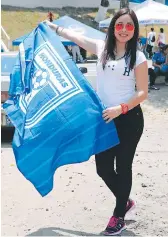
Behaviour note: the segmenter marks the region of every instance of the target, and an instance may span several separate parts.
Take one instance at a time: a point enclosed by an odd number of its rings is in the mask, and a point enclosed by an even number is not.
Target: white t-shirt
[[[152,32],[152,31],[148,33],[148,38],[147,36],[148,40],[148,44],[152,46],[156,45],[154,44],[156,43],[151,41],[154,35],[155,37],[155,42],[156,40],[156,32]]]
[[[124,58],[117,60],[109,60],[106,64],[104,71],[103,69],[101,61],[100,63],[100,59],[103,49],[104,51],[104,41],[98,40],[97,43],[97,54],[98,58],[97,67],[97,78],[96,82],[97,86],[97,93],[101,100],[104,104],[106,107],[110,107],[118,105],[122,103],[126,103],[134,96],[135,92],[135,84],[136,82],[135,77],[134,70],[129,71],[129,69],[127,66]],[[136,56],[136,63],[135,67],[142,63],[142,62],[146,61],[146,57],[145,56],[142,52],[138,50]]]
[[[159,42],[165,44],[166,41],[165,37],[165,33],[159,33],[158,38],[158,44]]]

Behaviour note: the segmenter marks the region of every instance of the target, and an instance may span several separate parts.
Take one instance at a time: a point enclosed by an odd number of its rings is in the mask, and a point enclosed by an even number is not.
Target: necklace
[[[117,58],[117,51],[114,50],[115,58],[116,61],[121,59],[124,58],[126,53],[124,53],[124,55],[120,57]]]
[[[114,59],[117,61],[123,58],[125,58],[125,53],[122,57],[116,58]]]

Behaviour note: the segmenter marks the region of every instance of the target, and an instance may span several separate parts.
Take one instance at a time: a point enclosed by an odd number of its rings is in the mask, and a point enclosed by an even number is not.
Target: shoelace
[[[110,220],[108,224],[109,227],[113,227],[117,225],[118,219],[117,217],[113,216],[110,218]]]

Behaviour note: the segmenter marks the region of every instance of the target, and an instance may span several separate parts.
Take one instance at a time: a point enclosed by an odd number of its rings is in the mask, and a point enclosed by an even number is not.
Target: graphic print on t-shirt
[[[107,108],[109,107],[116,106],[122,103],[126,103],[134,96],[135,92],[135,86],[136,82],[135,69],[137,67],[142,63],[146,61],[146,58],[142,51],[137,50],[136,55],[136,61],[133,69],[131,71],[129,68],[129,63],[130,59],[129,57],[126,61],[123,57],[121,60],[115,60],[109,59],[107,62],[105,69],[104,70],[102,64],[101,60],[101,56],[104,49],[104,42],[102,41],[103,42],[98,41],[97,46],[97,52],[98,60],[97,67],[96,88],[97,93],[99,97],[103,103]]]
[[[129,76],[130,72],[130,68],[126,67],[125,66],[125,70],[123,75],[125,76]]]

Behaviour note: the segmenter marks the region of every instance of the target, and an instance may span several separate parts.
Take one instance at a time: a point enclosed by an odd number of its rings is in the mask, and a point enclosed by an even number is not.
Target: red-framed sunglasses
[[[128,23],[124,25],[123,23],[117,23],[115,26],[116,31],[124,30],[123,29],[125,25],[125,28],[127,31],[133,31],[134,29],[134,25],[130,23]]]

